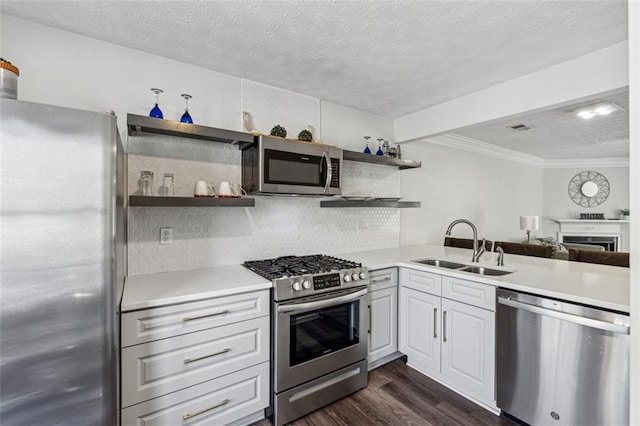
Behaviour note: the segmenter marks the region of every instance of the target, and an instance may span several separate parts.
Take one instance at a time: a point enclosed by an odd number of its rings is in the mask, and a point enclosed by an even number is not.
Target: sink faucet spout
[[[473,234],[473,249],[472,262],[478,262],[480,257],[485,251],[485,241],[484,239],[481,247],[479,248],[477,232],[477,228],[473,223],[466,219],[457,219],[450,223],[445,233],[446,236],[450,236],[452,230],[455,225],[462,223],[469,225],[471,227]]]

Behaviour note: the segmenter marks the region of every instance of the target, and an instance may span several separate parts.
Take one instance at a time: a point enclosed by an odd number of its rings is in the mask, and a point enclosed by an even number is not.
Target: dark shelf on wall
[[[343,150],[343,159],[346,160],[360,162],[398,167],[401,170],[405,169],[420,168],[422,162],[410,160],[404,160],[371,154],[366,154],[358,152],[346,150]]]
[[[149,196],[129,196],[129,206],[132,207],[216,207],[255,207],[255,198],[225,198],[203,197],[171,197]]]
[[[129,136],[138,136],[148,134],[155,134],[178,137],[238,145],[240,149],[245,146],[253,144],[254,140],[254,136],[249,133],[235,131],[179,122],[170,120],[153,118],[131,114],[127,114],[127,126]]]
[[[320,208],[345,208],[349,207],[362,208],[417,208],[421,207],[421,203],[412,201],[387,201],[365,200],[324,200],[320,202]]]

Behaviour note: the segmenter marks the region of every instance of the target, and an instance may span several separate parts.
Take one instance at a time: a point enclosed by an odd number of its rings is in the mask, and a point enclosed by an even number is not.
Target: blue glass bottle
[[[163,114],[158,105],[159,98],[159,94],[164,92],[163,91],[163,90],[156,88],[152,88],[151,90],[156,96],[156,100],[155,105],[151,110],[149,114],[150,117],[155,118],[163,119]]]
[[[378,149],[376,153],[376,155],[381,156],[385,155],[381,148],[381,143],[382,143],[384,139],[382,138],[378,138],[377,140],[379,144]]]
[[[192,118],[189,113],[188,108],[188,102],[192,97],[191,95],[187,94],[183,94],[181,95],[185,100],[185,111],[181,117],[180,122],[185,123],[193,124],[193,122]]]

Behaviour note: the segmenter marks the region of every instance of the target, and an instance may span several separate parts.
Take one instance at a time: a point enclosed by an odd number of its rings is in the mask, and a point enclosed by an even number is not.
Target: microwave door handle
[[[323,151],[322,156],[325,160],[327,169],[326,178],[324,189],[325,194],[329,189],[329,187],[331,183],[332,177],[332,172],[331,159],[326,151]]]

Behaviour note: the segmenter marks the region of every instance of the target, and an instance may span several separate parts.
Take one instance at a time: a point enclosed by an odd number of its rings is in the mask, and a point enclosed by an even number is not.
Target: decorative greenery
[[[298,138],[298,140],[309,142],[311,142],[313,138],[313,137],[312,133],[308,130],[303,130],[299,133]]]
[[[626,216],[630,215],[630,210],[628,209],[620,209],[620,214],[622,215],[626,215]]]
[[[274,136],[285,138],[287,136],[287,132],[286,129],[278,124],[279,125],[274,126],[271,131],[270,134]]]

